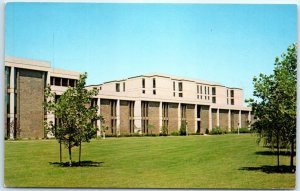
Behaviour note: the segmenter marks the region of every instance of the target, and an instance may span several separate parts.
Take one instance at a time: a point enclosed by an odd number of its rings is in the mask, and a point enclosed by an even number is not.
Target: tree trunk
[[[80,167],[81,159],[81,142],[80,140],[79,151],[79,165]]]
[[[294,171],[294,163],[293,165],[294,161],[293,163],[294,153],[294,139],[291,143],[290,159],[290,166],[293,173]]]
[[[277,168],[279,172],[279,157],[280,153],[279,144],[279,132],[277,132]]]
[[[69,140],[68,150],[69,148],[69,164],[70,168],[72,165],[72,161],[71,148],[71,144]]]
[[[60,163],[62,163],[62,152],[61,139],[60,142]]]

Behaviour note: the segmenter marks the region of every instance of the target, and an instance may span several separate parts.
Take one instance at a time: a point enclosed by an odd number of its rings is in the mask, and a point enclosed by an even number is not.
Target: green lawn
[[[5,159],[4,168],[5,185],[9,187],[91,187],[114,188],[226,188],[295,188],[295,174],[268,172],[268,167],[262,168],[262,166],[276,166],[276,157],[265,148],[257,146],[255,135],[240,135],[193,136],[185,137],[141,137],[119,138],[108,138],[104,140],[94,140],[90,143],[84,143],[82,149],[82,160],[98,162],[101,166],[69,167],[57,166],[49,163],[59,161],[59,144],[54,140],[5,141]],[[281,156],[281,165],[289,165],[289,156]],[[74,149],[73,159],[78,161],[78,149]],[[67,150],[63,149],[63,160],[67,161]]]

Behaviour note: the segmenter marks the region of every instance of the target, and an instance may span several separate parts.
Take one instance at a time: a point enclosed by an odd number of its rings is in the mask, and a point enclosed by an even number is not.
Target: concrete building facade
[[[205,133],[207,128],[210,132],[214,128],[220,128],[227,131],[237,130],[239,128],[248,127],[251,120],[251,108],[243,106],[243,90],[239,88],[230,88],[217,83],[191,79],[162,74],[146,74],[125,79],[106,82],[102,84],[86,86],[88,89],[95,88],[99,89],[99,93],[95,98],[100,109],[99,112],[105,119],[104,123],[97,122],[98,128],[102,125],[106,126],[110,129],[105,133],[112,134],[151,133],[160,133],[163,126],[168,129],[168,133],[178,132],[183,121],[187,123],[188,133]]]
[[[93,98],[93,102],[98,105],[98,113],[103,116],[105,121],[101,124],[99,119],[95,124],[99,129],[102,125],[108,127],[106,134],[120,135],[138,133],[160,133],[163,126],[167,128],[169,134],[173,132],[178,132],[182,123],[185,122],[189,133],[205,133],[207,128],[210,132],[213,128],[217,127],[227,131],[243,127],[247,127],[251,119],[251,108],[243,106],[243,90],[239,88],[230,88],[218,83],[197,80],[162,74],[148,74],[139,76],[131,77],[126,79],[107,82],[97,85],[90,85],[86,87],[88,89],[95,88],[99,89],[99,94]],[[46,133],[44,126],[44,121],[56,123],[57,120],[54,115],[46,112],[43,107],[44,98],[44,90],[48,83],[51,87],[51,90],[57,94],[57,98],[66,90],[68,86],[74,86],[79,78],[80,72],[75,72],[51,68],[49,62],[9,57],[5,57],[5,117],[6,121],[5,134],[9,139],[20,138],[36,138],[51,137],[52,135]]]
[[[44,91],[48,83],[51,86],[51,90],[55,92],[59,96],[66,90],[68,86],[74,86],[79,77],[80,73],[58,69],[51,68],[49,62],[28,59],[24,59],[12,57],[6,57],[5,60],[5,114],[5,136],[10,139],[21,138],[43,138],[47,136],[44,126],[44,121],[55,121],[55,115],[45,112],[43,106],[44,98]]]

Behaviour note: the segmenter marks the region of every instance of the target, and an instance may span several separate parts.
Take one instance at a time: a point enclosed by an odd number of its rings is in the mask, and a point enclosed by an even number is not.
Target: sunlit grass
[[[268,149],[258,146],[255,141],[256,137],[248,134],[244,135],[197,136],[181,137],[141,137],[119,138],[108,138],[104,140],[94,140],[90,143],[84,143],[82,149],[82,161],[86,161],[84,167],[63,167],[52,163],[59,162],[59,144],[54,140],[5,141],[5,175],[5,185],[11,187],[91,187],[114,188],[295,188],[295,174],[287,173],[264,172],[263,166],[276,166],[276,156],[263,151],[269,151]],[[281,156],[281,165],[289,165],[289,156]],[[63,161],[68,162],[67,149],[63,149]],[[74,161],[78,161],[78,149],[74,149],[73,156]]]

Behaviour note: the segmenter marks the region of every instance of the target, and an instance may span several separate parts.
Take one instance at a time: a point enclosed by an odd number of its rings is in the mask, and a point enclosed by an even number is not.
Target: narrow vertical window
[[[179,81],[178,86],[179,91],[183,91],[183,86],[181,81],[180,83]]]
[[[120,92],[120,83],[116,83],[116,92]]]
[[[142,82],[142,88],[145,88],[145,79],[143,77]]]
[[[175,91],[175,81],[173,81],[173,91]]]
[[[123,92],[125,92],[125,82],[123,82]]]
[[[156,80],[157,79],[153,78],[153,88],[156,88]]]

